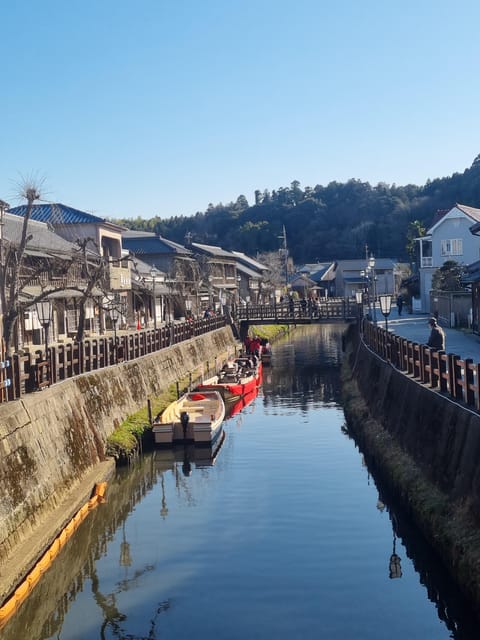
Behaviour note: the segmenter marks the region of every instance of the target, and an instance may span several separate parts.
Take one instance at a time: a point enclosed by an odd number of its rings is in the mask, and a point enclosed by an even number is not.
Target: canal
[[[119,470],[108,486],[107,501],[91,513],[14,618],[0,632],[0,638],[8,640],[173,639],[178,640],[212,638],[239,639],[445,640],[472,640],[479,637],[475,619],[442,568],[441,563],[375,479],[346,426],[340,400],[341,326],[301,327],[274,346],[273,365],[265,370],[261,392],[225,422],[226,436],[215,457],[187,448],[147,453],[132,468]]]

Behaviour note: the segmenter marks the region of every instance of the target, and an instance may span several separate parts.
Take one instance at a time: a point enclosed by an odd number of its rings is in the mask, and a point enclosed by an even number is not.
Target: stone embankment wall
[[[350,379],[344,380],[345,408],[348,423],[361,442],[366,453],[373,459],[384,477],[409,511],[427,538],[440,554],[459,585],[473,602],[480,605],[480,416],[469,409],[430,389],[384,362],[360,342],[356,327],[351,326],[346,338]]]
[[[79,495],[78,490],[92,475],[92,469],[104,465],[106,439],[121,422],[146,405],[148,398],[159,394],[173,383],[216,356],[220,359],[233,353],[237,344],[230,328],[226,327],[138,359],[65,381],[45,390],[25,396],[22,400],[0,405],[0,602],[4,599],[26,567],[42,549],[35,532],[48,527],[48,523],[65,503],[69,505],[60,519],[66,522],[80,505],[68,502],[69,496]],[[8,564],[22,545],[29,550],[22,554],[22,567],[9,568]],[[24,545],[30,539],[37,540],[35,544]]]

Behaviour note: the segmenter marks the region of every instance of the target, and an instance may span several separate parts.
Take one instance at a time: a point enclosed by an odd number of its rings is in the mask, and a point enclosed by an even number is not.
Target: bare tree
[[[13,351],[13,338],[20,313],[33,304],[45,298],[50,292],[43,292],[27,303],[20,301],[20,294],[26,283],[21,281],[20,275],[25,265],[25,251],[28,243],[31,238],[28,234],[28,227],[35,201],[41,198],[39,185],[29,180],[25,180],[20,186],[20,195],[26,200],[27,204],[23,222],[19,244],[7,243],[2,233],[2,241],[0,271],[0,296],[3,315],[3,336],[6,353],[10,355]]]
[[[17,347],[20,329],[18,319],[31,307],[55,293],[62,292],[66,289],[80,293],[78,301],[80,312],[76,338],[80,341],[83,337],[85,321],[85,307],[87,300],[94,299],[94,290],[97,286],[102,292],[107,290],[107,283],[105,262],[95,247],[89,248],[90,238],[77,242],[77,247],[72,243],[65,242],[64,252],[45,248],[42,256],[29,256],[29,245],[34,238],[30,230],[33,207],[36,201],[41,200],[41,192],[39,186],[31,180],[26,180],[20,187],[20,194],[26,201],[26,207],[22,217],[21,232],[16,238],[6,238],[2,232],[0,250],[0,295],[5,352],[10,356]],[[55,275],[55,283],[51,280]]]

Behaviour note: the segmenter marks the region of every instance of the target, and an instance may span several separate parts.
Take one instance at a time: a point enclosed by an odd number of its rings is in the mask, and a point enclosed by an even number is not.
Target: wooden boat
[[[239,399],[259,387],[262,381],[262,363],[253,361],[251,357],[243,356],[228,361],[219,373],[197,386],[198,391],[203,392],[209,390],[215,390],[221,393],[225,402],[233,401]]]
[[[222,396],[217,390],[203,390],[186,393],[177,400],[169,405],[152,425],[152,431],[157,445],[170,445],[181,442],[192,442],[196,445],[213,445],[222,432],[222,425],[225,415],[225,407]]]

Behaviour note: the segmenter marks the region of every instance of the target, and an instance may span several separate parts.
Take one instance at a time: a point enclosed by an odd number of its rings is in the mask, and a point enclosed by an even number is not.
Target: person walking
[[[428,321],[431,330],[429,338],[427,344],[431,349],[445,351],[445,333],[442,328],[438,324],[436,318],[432,317]]]
[[[396,303],[398,311],[398,315],[401,316],[403,307],[403,299],[401,295],[400,294],[397,296]]]

